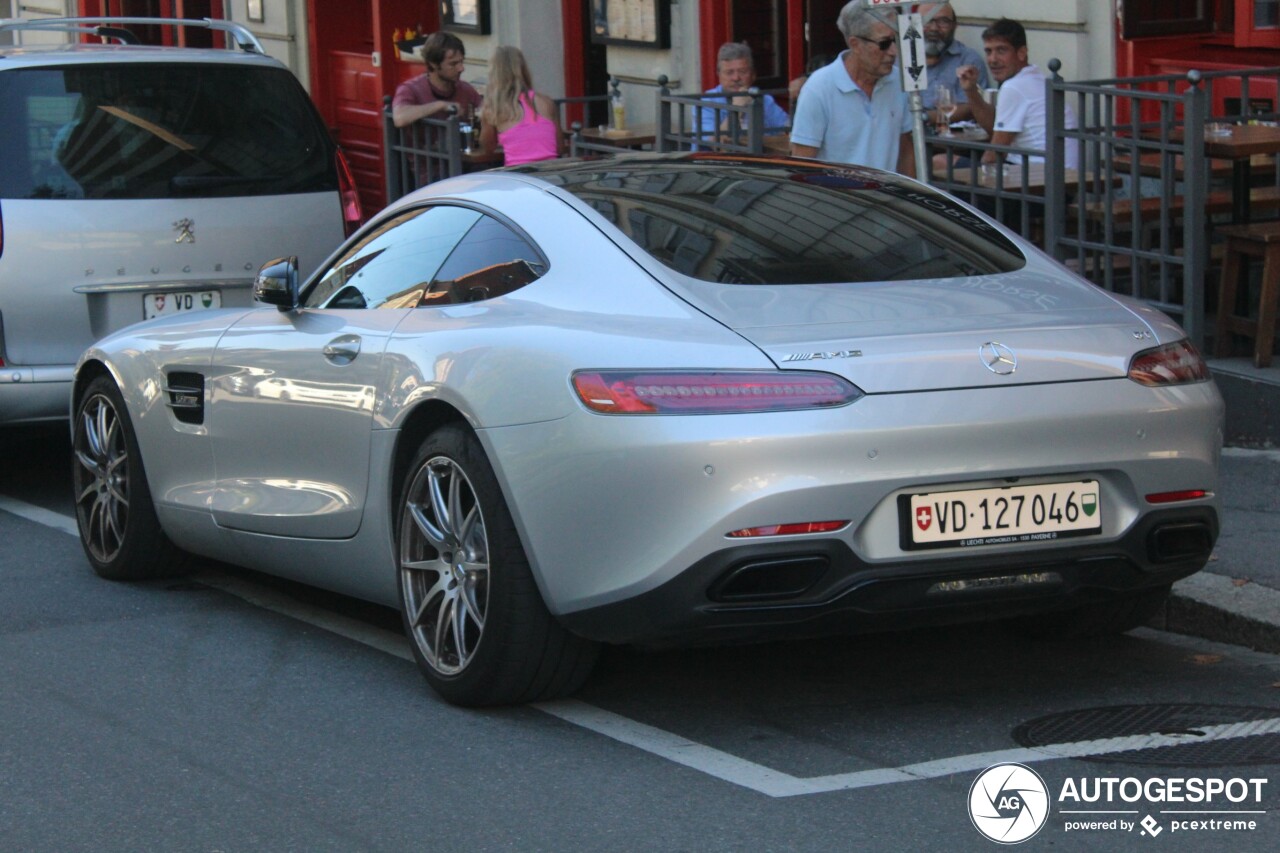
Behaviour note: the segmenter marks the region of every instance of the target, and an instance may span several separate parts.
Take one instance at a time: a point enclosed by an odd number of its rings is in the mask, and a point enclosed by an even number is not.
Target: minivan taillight
[[[339,190],[343,216],[344,232],[346,236],[350,236],[359,226],[363,220],[361,205],[359,199],[358,190],[348,163],[342,151],[338,148],[335,155],[335,163],[339,180]]]

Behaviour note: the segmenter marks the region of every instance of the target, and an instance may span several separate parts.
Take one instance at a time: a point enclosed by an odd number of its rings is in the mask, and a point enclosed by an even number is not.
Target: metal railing
[[[1046,229],[1048,174],[1044,151],[1001,145],[959,137],[938,136],[929,138],[929,146],[941,154],[942,165],[934,165],[929,181],[932,185],[968,202],[1033,242],[1042,243]],[[982,164],[983,156],[992,151],[1002,163]],[[1009,162],[1011,156],[1020,158],[1020,162]]]
[[[660,152],[698,150],[734,153],[761,154],[765,152],[764,137],[789,130],[786,126],[774,127],[766,126],[764,100],[770,93],[754,87],[742,92],[725,92],[709,95],[705,93],[680,94],[670,92],[667,76],[660,76],[658,80],[655,149]],[[751,99],[748,104],[735,104],[734,99],[742,95]]]
[[[402,128],[396,127],[392,118],[391,98],[387,95],[384,99],[384,158],[386,177],[386,196],[389,203],[428,183],[463,173],[463,142],[462,123],[458,116],[456,107],[450,107],[446,119],[424,118]]]
[[[1235,69],[1065,83],[1055,71],[1048,85],[1051,117],[1060,114],[1062,104],[1071,98],[1078,114],[1091,116],[1090,124],[1074,132],[1049,125],[1050,139],[1076,138],[1091,172],[1090,192],[1069,207],[1046,236],[1046,250],[1104,288],[1143,299],[1178,317],[1193,342],[1202,349],[1208,327],[1206,293],[1211,270],[1213,218],[1242,218],[1252,214],[1248,168],[1232,167],[1233,180],[1215,176],[1216,164],[1205,155],[1206,129],[1213,125],[1276,120],[1275,95],[1280,84],[1280,69]],[[1215,180],[1229,184],[1220,191],[1212,191]],[[1271,99],[1254,97],[1269,92]]]

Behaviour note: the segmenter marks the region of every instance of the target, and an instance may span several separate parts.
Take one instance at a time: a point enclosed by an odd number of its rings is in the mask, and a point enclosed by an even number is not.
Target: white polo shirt
[[[1015,133],[1012,146],[1044,151],[1047,147],[1046,124],[1046,77],[1036,65],[1027,65],[1000,86],[993,131]],[[1078,140],[1067,139],[1065,149],[1065,167],[1071,169],[1078,168]],[[1075,114],[1068,102],[1065,106],[1064,128],[1074,129],[1078,127]],[[1008,162],[1021,163],[1021,155],[1009,155]],[[1044,157],[1032,157],[1033,162],[1042,162]]]
[[[912,122],[907,95],[903,91],[896,69],[878,80],[870,97],[853,81],[844,65],[846,50],[832,63],[814,72],[804,84],[792,124],[791,143],[818,148],[817,157],[822,160],[868,166],[893,171],[897,168],[901,134],[911,132]]]

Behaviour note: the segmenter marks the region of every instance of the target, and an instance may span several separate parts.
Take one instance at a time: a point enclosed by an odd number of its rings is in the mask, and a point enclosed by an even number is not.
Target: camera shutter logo
[[[970,790],[968,804],[971,820],[978,831],[990,840],[1004,844],[1016,844],[1033,837],[1047,822],[1049,811],[1049,794],[1043,779],[1034,771],[1022,764],[1005,763],[993,766],[982,772],[975,780]]]

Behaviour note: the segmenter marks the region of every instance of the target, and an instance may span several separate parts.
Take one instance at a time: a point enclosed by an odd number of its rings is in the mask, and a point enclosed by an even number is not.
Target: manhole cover
[[[1280,763],[1280,709],[1271,708],[1194,704],[1159,704],[1108,707],[1073,711],[1046,716],[1018,725],[1011,733],[1016,742],[1025,747],[1047,746],[1105,739],[1158,734],[1184,739],[1182,743],[1137,748],[1079,757],[1083,761],[1110,762],[1162,766],[1212,766]],[[1214,727],[1251,722],[1259,723],[1257,734],[1246,734],[1247,729],[1224,735]]]

